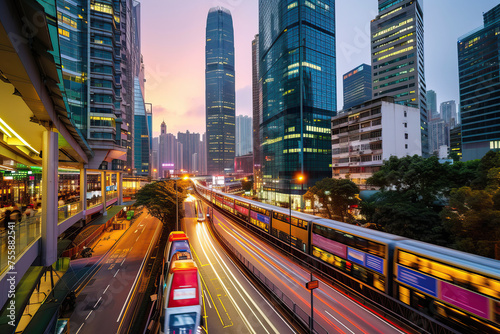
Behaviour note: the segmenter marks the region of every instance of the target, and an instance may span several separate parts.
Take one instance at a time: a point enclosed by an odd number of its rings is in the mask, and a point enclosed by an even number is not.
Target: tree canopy
[[[138,191],[137,196],[136,205],[144,205],[152,216],[160,220],[169,231],[171,231],[175,228],[176,216],[176,189],[174,179],[146,184],[143,188]],[[185,181],[178,181],[178,187],[177,191],[179,207],[179,220],[183,217],[182,203],[186,197],[186,190],[189,184]]]
[[[318,198],[320,202],[325,208],[330,219],[336,218],[345,221],[349,216],[348,210],[350,206],[359,204],[359,199],[357,195],[359,194],[359,187],[351,181],[347,179],[338,179],[326,178],[317,182],[313,187],[309,188],[304,197],[312,199]]]

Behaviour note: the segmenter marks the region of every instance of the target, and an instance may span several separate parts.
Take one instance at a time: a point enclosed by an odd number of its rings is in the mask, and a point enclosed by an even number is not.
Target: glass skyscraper
[[[293,206],[297,207],[298,197],[317,181],[331,176],[331,117],[336,115],[336,62],[335,39],[335,0],[330,0],[321,2],[272,0],[259,0],[259,54],[260,66],[259,71],[262,84],[262,119],[260,123],[260,137],[262,159],[263,195],[265,199],[278,202],[288,202],[288,192],[291,184],[293,199]],[[298,172],[304,174],[306,183],[300,184],[291,180],[297,177]]]
[[[344,104],[343,109],[348,109],[352,107],[363,103],[367,101],[372,100],[372,77],[371,66],[366,64],[361,64],[360,66],[344,74],[343,79],[343,88]]]
[[[134,79],[134,151],[134,167],[137,175],[144,176],[149,176],[150,170],[149,166],[150,164],[150,141],[149,118],[148,120],[149,115],[146,111],[143,95],[139,81],[139,77]]]
[[[460,113],[462,125],[462,159],[465,161],[482,158],[490,149],[500,149],[500,83],[499,79],[500,65],[499,61],[500,55],[500,4],[484,14],[484,26],[458,39],[458,58],[460,93]]]
[[[378,0],[378,15],[371,23],[371,38],[373,94],[373,98],[388,96],[394,97],[396,103],[419,108],[421,112],[421,138],[422,154],[426,157],[429,153],[428,117],[427,94],[424,66],[424,36],[423,13],[420,0]]]
[[[206,124],[207,146],[207,168],[209,174],[219,174],[230,171],[234,168],[235,148],[235,81],[234,58],[234,37],[232,17],[230,11],[221,7],[211,8],[207,17],[206,35]]]

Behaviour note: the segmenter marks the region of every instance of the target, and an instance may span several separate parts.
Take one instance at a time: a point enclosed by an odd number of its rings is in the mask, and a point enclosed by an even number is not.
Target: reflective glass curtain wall
[[[288,193],[289,180],[296,177],[297,173],[304,173],[307,179],[304,185],[292,185],[292,193],[300,194],[317,181],[331,176],[331,117],[336,115],[337,98],[336,93],[335,11],[335,1],[307,1],[259,0],[259,44],[260,76],[262,84],[262,119],[260,123],[260,140],[262,159],[262,171],[265,191]],[[273,189],[269,189],[270,180],[274,180]]]
[[[231,14],[227,9],[220,7],[210,9],[207,20],[206,33],[206,123],[207,145],[207,166],[209,174],[220,174],[233,169],[235,154],[235,82],[234,59],[234,39],[233,24]]]
[[[149,176],[149,167],[150,145],[148,119],[146,113],[143,97],[139,80],[139,78],[135,78],[134,81],[134,148],[134,166],[136,174],[142,176]]]

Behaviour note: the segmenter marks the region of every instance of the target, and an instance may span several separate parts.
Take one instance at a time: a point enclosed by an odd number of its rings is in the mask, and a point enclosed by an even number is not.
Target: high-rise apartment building
[[[333,177],[342,179],[349,178],[362,189],[372,189],[366,185],[366,180],[381,168],[384,160],[388,159],[392,156],[402,157],[421,154],[421,141],[419,121],[420,117],[419,109],[393,103],[394,99],[390,97],[384,97],[378,99],[367,101],[344,112],[332,118],[332,165]]]
[[[500,115],[498,111],[500,103],[500,83],[497,76],[500,71],[500,64],[498,60],[500,56],[500,4],[483,14],[484,26],[458,39],[458,52],[460,95],[460,109],[462,128],[462,152],[464,161],[481,158],[491,149],[499,148],[500,140]]]
[[[252,117],[247,116],[243,115],[236,116],[236,156],[246,155],[252,152]]]
[[[427,93],[427,102],[429,109],[429,118],[431,119],[438,118],[439,116],[439,111],[437,107],[437,95],[435,91],[433,90],[428,90]]]
[[[439,150],[440,150],[441,146],[450,146],[450,124],[443,119],[438,117],[430,120],[429,125],[429,134],[430,154],[438,154]]]
[[[362,103],[368,101],[372,99],[372,76],[371,65],[363,64],[343,75],[343,90],[344,104],[343,109],[345,110]]]
[[[133,53],[132,37],[139,24],[134,25],[133,15],[139,16],[140,12],[135,12],[132,0],[101,2],[78,0],[73,1],[63,0],[57,2],[59,40],[60,40],[64,84],[67,91],[70,116],[96,153],[105,157],[101,166],[91,166],[95,168],[132,171],[133,165],[133,157],[134,87],[132,72],[127,70],[132,67]]]
[[[234,51],[234,37],[232,17],[230,11],[221,7],[210,8],[207,19],[206,32],[206,124],[207,146],[207,166],[209,174],[218,174],[230,171],[234,168],[235,146],[235,88]]]
[[[253,121],[252,138],[253,136],[253,163],[254,185],[254,191],[258,191],[261,189],[262,183],[261,163],[262,159],[260,143],[260,124],[262,120],[262,84],[259,73],[259,35],[257,34],[252,42],[252,99]]]
[[[461,125],[458,125],[450,131],[450,156],[455,160],[461,161],[462,159],[462,130]]]
[[[193,158],[194,153],[199,153],[200,137],[200,133],[191,133],[188,131],[185,133],[178,132],[177,137],[177,141],[182,144],[183,150],[183,169],[191,173],[196,173],[199,169],[198,161],[199,163],[199,157],[194,162]]]
[[[397,103],[419,108],[421,113],[420,121],[422,136],[422,152],[425,157],[429,152],[428,133],[428,110],[424,66],[424,37],[423,12],[420,0],[378,0],[378,16],[371,22],[372,58],[372,64],[373,98],[392,95]]]
[[[161,125],[161,132],[159,138],[158,163],[159,167],[158,172],[159,178],[167,177],[171,170],[173,171],[182,169],[182,162],[178,158],[178,143],[176,138],[173,134],[167,133],[167,127],[165,122],[163,121]]]
[[[292,2],[281,0],[259,0],[259,73],[262,84],[262,120],[260,120],[260,132],[262,155],[262,171],[264,184],[262,196],[268,199],[276,197],[278,202],[288,202],[289,187],[291,187],[293,207],[302,199],[298,197],[317,181],[331,176],[331,148],[330,125],[331,117],[336,115],[337,100],[336,95],[335,0],[318,1],[313,4],[307,1]],[[305,182],[301,185],[294,180],[299,172],[305,175]]]
[[[441,103],[440,107],[440,111],[441,117],[449,126],[451,128],[453,128],[457,123],[457,122],[456,101],[452,100]]]

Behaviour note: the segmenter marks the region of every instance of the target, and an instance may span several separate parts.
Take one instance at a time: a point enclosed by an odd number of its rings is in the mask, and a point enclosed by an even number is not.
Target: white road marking
[[[113,277],[117,277],[116,276],[120,269],[118,269],[115,273]]]
[[[87,320],[93,311],[94,310],[91,310],[85,319],[86,320]]]
[[[127,258],[124,258],[120,265],[122,266],[126,259]]]
[[[100,297],[94,306],[94,310],[95,308],[98,304],[99,302],[102,298],[103,297]]]
[[[210,303],[209,298],[207,298],[207,294],[205,290],[203,290],[204,297],[208,304],[211,309],[212,307]]]
[[[136,233],[138,232],[138,229],[137,229],[133,232]]]
[[[109,284],[104,291],[103,294],[106,293],[107,289],[111,286]]]
[[[83,322],[77,331],[76,334],[78,334],[82,327],[83,327],[84,323]]]
[[[355,334],[352,330],[347,327],[340,321],[335,317],[332,315],[326,310],[325,311],[326,315],[327,314],[334,319],[350,332],[354,334]]]

